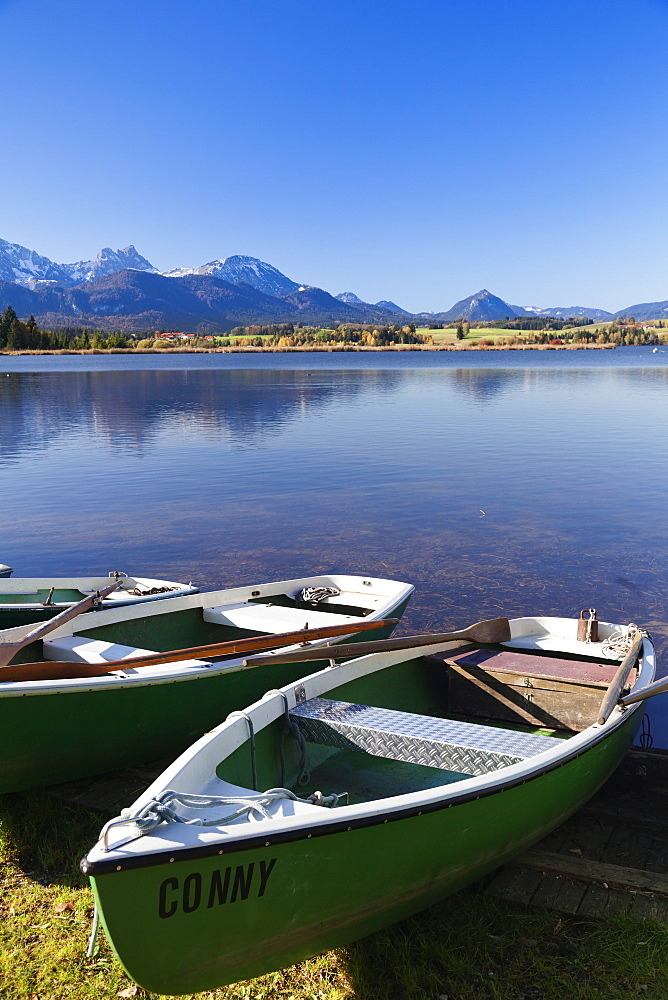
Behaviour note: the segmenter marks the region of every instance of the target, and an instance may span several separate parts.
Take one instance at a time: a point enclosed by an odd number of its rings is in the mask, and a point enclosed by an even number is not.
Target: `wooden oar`
[[[18,651],[33,642],[40,639],[73,618],[86,611],[96,603],[111,593],[121,585],[122,580],[116,580],[108,586],[92,594],[39,625],[28,633],[20,640],[7,643],[0,643],[0,668],[4,668],[9,663]]]
[[[284,645],[290,645],[396,625],[398,619],[375,619],[334,626],[306,629],[289,633],[273,634],[177,650],[147,654],[140,656],[94,663],[71,661],[46,661],[18,664],[0,669],[0,682],[57,679],[98,676],[118,670],[124,670],[156,665],[188,659],[206,659],[212,656],[224,656],[264,650]],[[265,664],[269,661],[263,659],[261,663]]]
[[[668,691],[668,676],[656,681],[649,685],[620,699],[618,703],[622,706],[626,707],[631,704],[650,698]]]
[[[449,633],[421,635],[403,638],[352,643],[282,654],[270,657],[255,657],[244,661],[245,666],[254,666],[269,662],[295,662],[356,657],[378,652],[388,651],[442,643],[463,639],[478,643],[493,644],[508,641],[511,636],[509,620],[505,618],[497,618],[476,623],[463,630]]]
[[[642,648],[643,638],[640,634],[633,641],[628,651],[621,662],[605,694],[599,710],[599,716],[597,720],[600,725],[606,722],[618,702],[631,670],[635,666]]]

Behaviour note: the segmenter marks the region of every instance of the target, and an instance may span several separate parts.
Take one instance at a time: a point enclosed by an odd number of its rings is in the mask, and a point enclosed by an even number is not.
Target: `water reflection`
[[[203,588],[282,578],[332,570],[379,574],[412,582],[418,589],[402,627],[407,633],[456,627],[499,614],[573,614],[594,605],[605,620],[638,622],[655,632],[662,655],[668,646],[668,524],[665,517],[668,368],[449,369],[265,369],[22,373],[0,378],[0,561],[13,564],[18,575],[123,571],[197,581]]]
[[[599,382],[603,378],[611,384],[620,382],[627,386],[630,379],[637,377],[644,387],[665,388],[668,383],[668,368],[664,367],[639,371],[634,368],[580,369],[542,369],[529,367],[516,369],[497,369],[469,368],[455,369],[449,373],[453,387],[463,394],[482,402],[496,397],[508,391],[515,391],[519,388],[527,389],[559,385],[559,379],[563,387],[569,390],[576,388],[584,390],[588,384]]]
[[[401,373],[366,371],[353,375],[343,372],[336,378],[319,378],[317,373],[286,371],[227,371],[164,371],[60,373],[56,375],[39,373],[16,374],[0,379],[0,462],[17,457],[23,450],[46,450],[78,430],[94,436],[111,447],[146,447],[162,433],[202,435],[206,440],[221,436],[240,446],[256,445],[289,422],[325,407],[335,397],[339,405],[347,406],[363,395],[384,396],[395,391],[402,378]]]
[[[465,369],[456,369],[451,374],[451,380],[454,388],[475,399],[483,402],[487,399],[498,395],[511,388],[513,382],[517,383],[518,372],[511,370]]]
[[[409,370],[311,371],[284,370],[180,371],[103,371],[44,373],[14,373],[0,378],[0,463],[15,459],[24,450],[47,450],[78,432],[93,436],[110,448],[146,448],[162,434],[192,435],[207,440],[224,439],[237,447],[256,447],[294,421],[308,419],[332,405],[345,410],[360,402],[376,401],[383,408],[391,396],[418,384],[428,389],[452,390],[453,397],[490,405],[509,394],[537,395],[544,389],[564,393],[565,402],[592,387],[607,386],[611,398],[610,423],[612,431],[616,423],[614,392],[629,393],[634,382],[645,391],[666,389],[668,369],[575,369],[567,370],[458,368],[415,372]],[[413,417],[420,421],[419,407]]]

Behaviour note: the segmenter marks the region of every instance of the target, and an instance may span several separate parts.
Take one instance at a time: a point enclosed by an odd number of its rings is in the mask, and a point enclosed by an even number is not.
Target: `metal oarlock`
[[[595,608],[588,608],[581,611],[577,626],[577,640],[584,642],[599,642],[598,631],[598,622]]]

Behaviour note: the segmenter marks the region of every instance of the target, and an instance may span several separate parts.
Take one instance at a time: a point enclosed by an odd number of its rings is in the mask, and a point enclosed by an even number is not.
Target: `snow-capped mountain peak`
[[[275,296],[284,296],[299,289],[299,285],[284,275],[276,268],[256,258],[244,255],[234,255],[192,268],[178,268],[162,273],[168,277],[180,277],[191,274],[200,275],[211,275],[227,282],[234,283],[243,282],[267,294]]]
[[[25,286],[32,287],[45,283],[69,286],[126,269],[143,270],[156,273],[156,269],[132,245],[116,252],[110,248],[103,248],[95,259],[67,264],[59,264],[25,247],[0,239],[0,280],[8,281]]]
[[[26,285],[36,280],[59,281],[65,278],[63,267],[29,249],[22,246],[0,239],[0,280]]]
[[[156,268],[136,250],[134,246],[130,246],[115,251],[108,247],[102,248],[94,260],[82,261],[62,266],[68,269],[71,282],[75,283],[91,280],[126,269],[148,271],[152,273],[158,273]]]

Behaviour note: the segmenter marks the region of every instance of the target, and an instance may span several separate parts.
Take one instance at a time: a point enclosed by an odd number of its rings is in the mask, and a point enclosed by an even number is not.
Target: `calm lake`
[[[194,582],[205,589],[333,571],[372,574],[413,582],[418,589],[396,634],[463,627],[482,618],[540,613],[572,616],[593,605],[601,619],[642,624],[655,636],[662,673],[668,673],[668,523],[667,519],[668,349],[624,348],[613,351],[413,352],[362,353],[0,357],[0,562],[12,564],[16,576],[108,573],[113,570]],[[668,696],[649,703],[654,745],[668,746]]]

